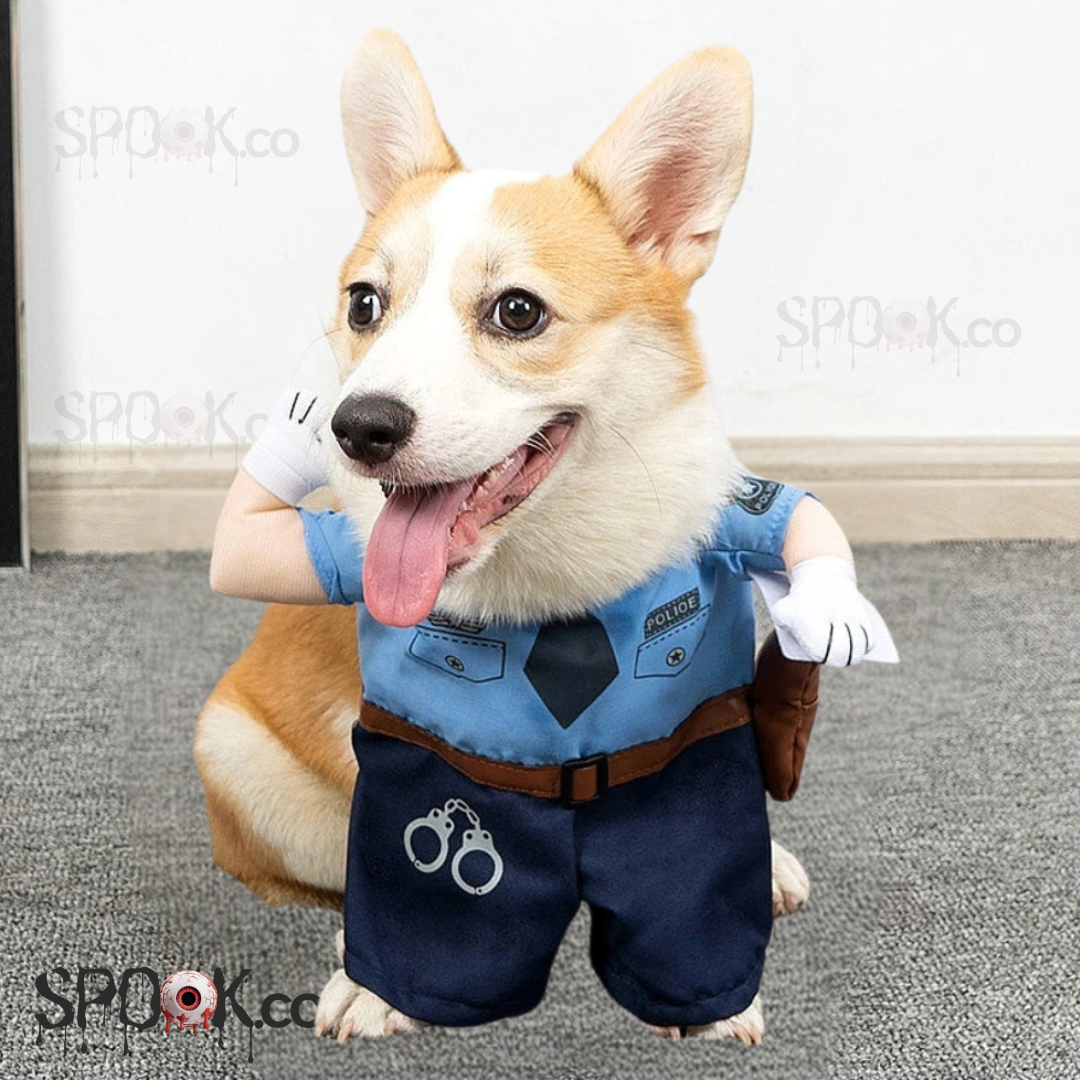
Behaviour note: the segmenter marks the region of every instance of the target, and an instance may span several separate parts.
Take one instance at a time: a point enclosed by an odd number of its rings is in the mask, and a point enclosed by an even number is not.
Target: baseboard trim
[[[1080,539],[1080,439],[823,439],[754,438],[733,441],[738,455],[752,472],[808,487],[827,504],[854,542],[920,542],[963,539]],[[151,447],[135,449],[100,447],[96,453],[32,445],[29,457],[30,540],[33,551],[110,552],[208,549],[222,501],[243,456],[230,449]]]

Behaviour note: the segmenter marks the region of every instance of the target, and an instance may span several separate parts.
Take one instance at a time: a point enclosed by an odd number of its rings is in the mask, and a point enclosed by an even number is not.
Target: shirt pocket
[[[688,667],[703,637],[710,608],[708,604],[694,616],[683,623],[650,639],[638,648],[634,674],[635,678],[672,677],[682,674]]]
[[[503,678],[505,666],[505,643],[497,640],[467,637],[419,627],[409,647],[409,652],[414,658],[451,676],[477,683],[497,680]]]

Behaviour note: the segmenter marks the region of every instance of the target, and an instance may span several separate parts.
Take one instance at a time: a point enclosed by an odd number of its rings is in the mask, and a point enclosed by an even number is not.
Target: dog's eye
[[[349,286],[350,298],[348,321],[351,328],[357,331],[369,328],[378,322],[382,316],[382,303],[377,291],[369,283],[356,283]]]
[[[545,316],[545,309],[541,301],[530,293],[520,290],[504,293],[496,302],[491,315],[492,322],[501,330],[514,335],[523,335],[535,332],[541,327]]]

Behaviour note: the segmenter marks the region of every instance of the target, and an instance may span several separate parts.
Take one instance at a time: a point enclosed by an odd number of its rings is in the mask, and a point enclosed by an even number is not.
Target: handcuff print
[[[483,829],[479,817],[464,800],[451,798],[441,807],[432,808],[425,816],[414,819],[405,827],[404,844],[407,855],[415,868],[423,873],[434,873],[444,865],[449,855],[449,841],[456,828],[452,816],[455,811],[460,811],[468,818],[470,825],[462,834],[462,844],[451,861],[452,880],[465,892],[472,895],[480,895],[491,892],[500,881],[503,873],[503,861],[495,847],[490,832]],[[492,872],[488,880],[477,886],[470,885],[461,875],[461,865],[466,855],[474,852],[483,852],[492,862]],[[439,842],[439,853],[430,861],[424,862],[417,856],[413,846],[414,833],[425,828],[434,832]]]

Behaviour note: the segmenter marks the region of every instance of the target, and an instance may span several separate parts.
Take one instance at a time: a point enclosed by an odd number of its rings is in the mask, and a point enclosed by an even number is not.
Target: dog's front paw
[[[371,991],[349,979],[343,970],[337,970],[321,993],[315,1019],[315,1033],[319,1036],[335,1036],[338,1042],[344,1042],[351,1037],[378,1037],[420,1031],[426,1025],[401,1013]]]
[[[351,1037],[377,1037],[416,1032],[426,1026],[423,1022],[407,1017],[371,991],[351,980],[342,968],[333,974],[320,995],[315,1020],[315,1035],[320,1036],[335,1036],[338,1042],[344,1042]],[[339,958],[343,949],[343,938],[339,934],[338,943]]]
[[[807,874],[798,859],[790,852],[774,841],[772,845],[772,908],[774,918],[793,914],[801,908],[810,895],[810,884]]]
[[[735,1016],[703,1025],[659,1027],[648,1025],[652,1031],[662,1037],[675,1041],[685,1038],[699,1038],[715,1041],[731,1038],[737,1039],[746,1045],[762,1045],[764,1033],[764,1022],[761,998],[759,993],[753,1000],[749,1007]]]

